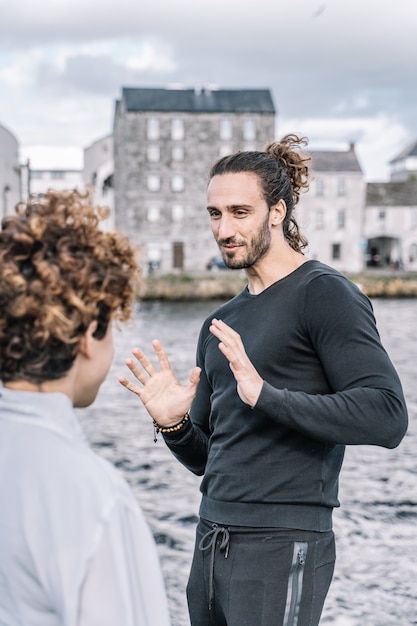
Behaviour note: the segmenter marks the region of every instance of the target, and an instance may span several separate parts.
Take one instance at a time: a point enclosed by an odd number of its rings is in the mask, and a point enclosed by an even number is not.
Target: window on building
[[[160,135],[160,130],[159,119],[154,117],[152,117],[147,120],[147,139],[151,140],[155,140],[159,139]]]
[[[341,258],[341,244],[339,243],[336,243],[332,244],[332,259],[335,260],[340,260]]]
[[[161,184],[160,177],[157,175],[149,175],[147,178],[147,188],[149,191],[156,192],[160,190]]]
[[[149,205],[147,209],[147,218],[148,222],[155,222],[159,221],[160,217],[160,210],[159,206],[155,205]]]
[[[179,204],[174,204],[172,207],[172,221],[177,222],[179,222],[183,220],[184,216],[184,209],[183,205]]]
[[[43,177],[43,172],[41,171],[34,170],[30,170],[30,177],[33,179],[42,179]]]
[[[102,184],[102,191],[103,195],[106,195],[109,191],[109,190],[113,189],[113,176],[112,174],[105,178]]]
[[[337,194],[338,196],[342,196],[346,195],[346,182],[344,178],[338,178],[337,185]]]
[[[173,268],[182,270],[184,266],[184,246],[183,242],[173,242]]]
[[[184,147],[181,145],[174,145],[171,152],[172,160],[175,161],[179,162],[184,160]]]
[[[172,191],[177,192],[182,192],[184,189],[184,179],[183,175],[177,174],[172,176],[171,181],[171,187]]]
[[[415,243],[414,243],[410,245],[409,250],[409,262],[412,263],[416,262],[417,260],[417,244]]]
[[[324,196],[324,181],[321,179],[317,179],[315,182],[315,195],[320,197]]]
[[[152,144],[147,146],[147,160],[150,162],[159,162],[160,160],[160,148],[158,145]]]
[[[324,229],[325,224],[324,221],[324,210],[322,209],[318,209],[316,212],[316,229],[319,230]]]
[[[248,118],[244,120],[243,133],[244,139],[248,141],[252,141],[252,140],[256,139],[256,127],[255,122],[253,118]]]
[[[183,119],[179,118],[174,118],[171,123],[171,136],[172,140],[176,140],[175,141],[184,139],[184,123]]]
[[[380,221],[384,221],[386,216],[386,214],[385,210],[379,210],[378,217]]]
[[[224,118],[220,120],[220,139],[226,141],[232,139],[232,123],[231,119],[227,118]]]
[[[63,180],[65,177],[65,172],[63,171],[51,171],[51,178],[55,180]]]
[[[344,209],[340,210],[339,209],[337,216],[337,227],[340,229],[344,229],[345,227],[345,225],[346,213]]]

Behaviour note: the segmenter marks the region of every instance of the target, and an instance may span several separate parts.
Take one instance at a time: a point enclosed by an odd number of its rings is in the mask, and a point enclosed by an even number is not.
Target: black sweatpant
[[[187,598],[192,626],[318,626],[325,599],[333,575],[335,559],[335,545],[333,532],[315,532],[287,529],[259,529],[221,526],[201,519],[197,527],[194,556],[187,588]]]

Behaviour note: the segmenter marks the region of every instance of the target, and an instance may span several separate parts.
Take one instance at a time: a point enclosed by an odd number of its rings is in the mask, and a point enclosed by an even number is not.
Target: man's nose
[[[218,232],[217,234],[218,238],[223,240],[231,238],[235,236],[235,230],[234,221],[232,217],[226,214],[221,217],[218,224]]]

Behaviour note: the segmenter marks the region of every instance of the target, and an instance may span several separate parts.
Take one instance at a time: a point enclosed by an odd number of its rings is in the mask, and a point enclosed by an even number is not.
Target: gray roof
[[[221,113],[249,113],[276,114],[270,90],[266,89],[210,89],[206,88],[198,89],[133,88],[123,88],[122,97],[128,112],[142,111],[163,112],[198,112]]]
[[[316,172],[357,172],[362,173],[362,170],[356,156],[354,148],[354,144],[351,144],[349,150],[345,151],[309,151],[312,161],[312,169]]]
[[[402,151],[395,157],[390,161],[390,164],[400,161],[410,156],[417,156],[417,140],[416,140],[410,144]]]
[[[396,181],[398,182],[376,183],[368,183],[366,189],[366,206],[417,206],[417,181]]]

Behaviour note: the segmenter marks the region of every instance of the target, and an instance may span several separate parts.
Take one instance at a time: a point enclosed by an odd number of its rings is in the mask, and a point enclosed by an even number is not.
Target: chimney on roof
[[[353,141],[352,140],[349,144],[349,151],[350,151],[354,152],[355,148],[355,142]]]

